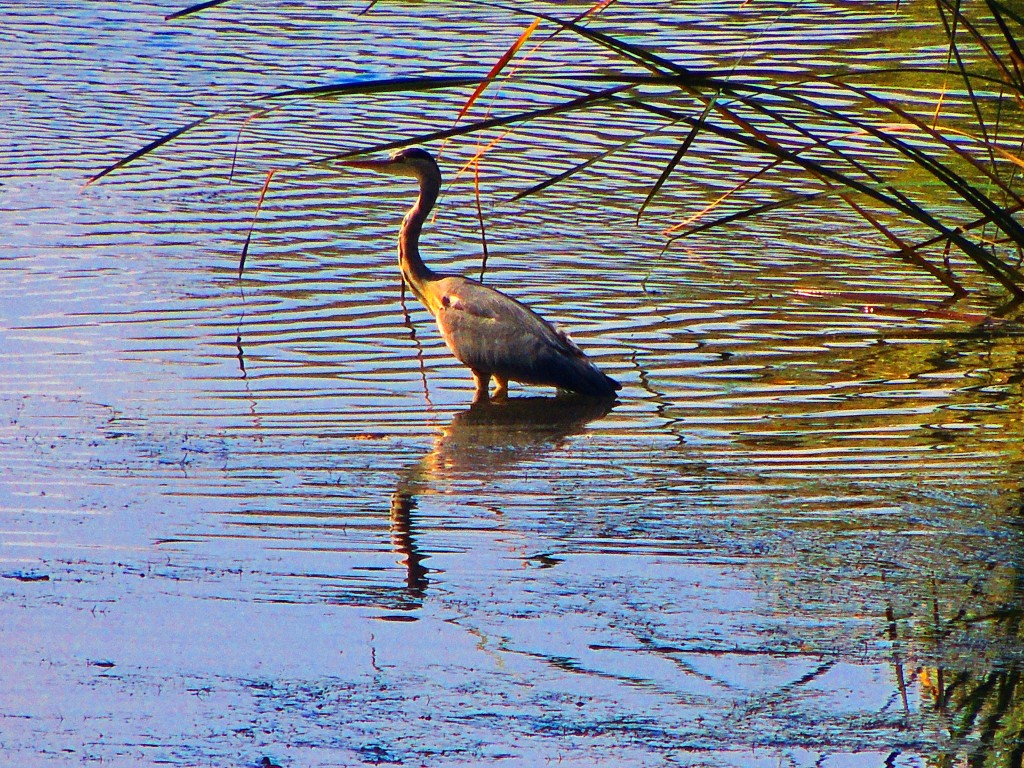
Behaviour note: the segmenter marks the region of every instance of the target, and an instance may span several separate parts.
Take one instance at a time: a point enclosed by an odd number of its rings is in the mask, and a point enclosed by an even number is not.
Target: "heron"
[[[429,268],[420,256],[419,241],[424,222],[435,204],[441,187],[441,172],[433,156],[422,148],[407,148],[381,160],[347,160],[345,165],[393,176],[416,178],[420,193],[402,221],[398,238],[399,264],[404,282],[434,317],[442,337],[453,355],[472,372],[475,385],[474,403],[490,399],[490,381],[495,380],[494,400],[507,398],[508,381],[548,386],[590,397],[612,398],[622,385],[599,370],[564,330],[548,322],[526,305],[495,289],[466,277],[440,274]]]

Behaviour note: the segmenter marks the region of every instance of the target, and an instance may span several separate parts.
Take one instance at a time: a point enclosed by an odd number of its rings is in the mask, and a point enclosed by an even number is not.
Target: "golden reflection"
[[[417,544],[414,513],[419,495],[436,492],[445,483],[472,476],[495,476],[506,472],[522,460],[534,458],[557,448],[568,437],[583,432],[587,424],[606,415],[614,406],[615,400],[569,397],[526,397],[498,401],[482,400],[456,415],[439,433],[430,452],[402,473],[391,498],[390,527],[392,544],[406,570],[406,587],[411,598],[419,602],[427,589],[429,569],[423,564],[429,555],[421,551]]]

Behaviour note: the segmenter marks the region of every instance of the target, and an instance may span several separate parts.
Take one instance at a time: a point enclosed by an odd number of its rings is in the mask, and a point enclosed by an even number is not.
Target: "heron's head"
[[[412,177],[422,180],[431,179],[440,183],[440,171],[435,160],[429,152],[417,147],[413,147],[400,150],[392,154],[389,159],[377,160],[348,160],[340,163],[345,166],[370,170],[387,175]]]

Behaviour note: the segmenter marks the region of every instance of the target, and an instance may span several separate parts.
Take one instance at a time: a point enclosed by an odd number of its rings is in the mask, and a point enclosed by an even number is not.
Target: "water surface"
[[[508,406],[471,407],[471,378],[446,350],[424,309],[401,295],[393,239],[412,192],[405,183],[299,163],[453,120],[467,93],[294,103],[243,127],[245,112],[229,112],[88,189],[87,177],[168,130],[281,88],[436,71],[485,72],[524,28],[523,18],[470,6],[380,4],[360,18],[361,6],[235,2],[171,23],[162,20],[177,4],[18,4],[4,11],[2,90],[11,115],[0,143],[0,459],[0,753],[18,765],[251,765],[268,755],[282,765],[511,765],[922,766],[972,754],[1001,766],[1018,748],[1020,438],[1022,359],[1018,326],[990,320],[986,295],[949,307],[940,286],[892,259],[862,221],[838,208],[765,218],[663,250],[662,229],[715,196],[722,156],[704,145],[638,227],[634,213],[672,145],[652,141],[561,190],[509,204],[514,194],[568,164],[573,147],[651,128],[599,120],[530,125],[496,148],[480,171],[490,257],[486,279],[560,322],[624,388],[616,405],[554,400],[545,389],[517,388]],[[703,66],[755,62],[782,68],[830,67],[850,52],[887,62],[891,25],[917,30],[923,18],[887,3],[835,3],[660,6],[617,4],[600,21],[610,31],[626,26]],[[423,247],[435,267],[476,275],[481,259],[472,178],[448,185]],[[587,67],[606,56],[564,35],[532,54],[535,66]],[[243,281],[234,271],[267,169],[280,167],[256,223]],[[453,141],[441,159],[449,180],[477,146]],[[923,33],[915,58],[942,53]],[[831,39],[806,39],[826,18]]]

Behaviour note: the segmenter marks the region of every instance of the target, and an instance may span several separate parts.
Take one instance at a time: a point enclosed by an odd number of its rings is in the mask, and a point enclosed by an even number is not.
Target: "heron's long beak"
[[[399,158],[391,157],[386,159],[368,160],[358,159],[337,161],[339,164],[349,167],[369,170],[391,176],[419,178],[416,168]]]
[[[353,159],[340,161],[337,163],[343,166],[364,169],[374,171],[384,171],[394,162],[390,159],[378,160]]]

